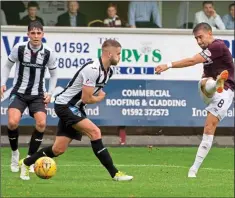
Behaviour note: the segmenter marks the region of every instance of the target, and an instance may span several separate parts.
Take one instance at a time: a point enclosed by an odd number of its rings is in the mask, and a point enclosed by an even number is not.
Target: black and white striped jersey
[[[27,95],[42,95],[45,90],[45,80],[44,76],[45,76],[46,69],[52,70],[56,69],[56,58],[54,53],[46,44],[42,44],[40,48],[36,52],[31,48],[29,42],[22,42],[15,45],[12,50],[9,56],[8,55],[8,60],[13,63],[16,63],[16,67],[12,93],[19,93]]]
[[[93,61],[89,62],[84,65],[81,67],[70,81],[66,87],[61,93],[57,95],[55,102],[57,104],[62,104],[74,106],[81,108],[85,106],[82,102],[81,98],[82,94],[82,87],[83,85],[95,87],[94,91],[94,95],[95,94],[105,86],[111,77],[113,73],[113,71],[111,68],[106,72],[102,63],[102,62],[101,58],[100,58]]]

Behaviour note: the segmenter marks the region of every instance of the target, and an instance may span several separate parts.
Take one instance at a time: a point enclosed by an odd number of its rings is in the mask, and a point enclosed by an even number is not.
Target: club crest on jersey
[[[87,85],[91,84],[92,86],[93,82],[91,81],[90,80],[90,79],[87,79],[86,82]]]
[[[207,56],[211,56],[211,51],[210,53],[209,49],[205,49],[207,50],[204,50],[204,52]]]

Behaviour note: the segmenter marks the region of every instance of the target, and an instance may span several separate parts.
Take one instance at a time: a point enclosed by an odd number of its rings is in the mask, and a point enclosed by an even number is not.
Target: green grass
[[[191,165],[194,159],[197,148],[153,148],[151,152],[146,148],[108,148],[111,154],[115,163],[120,170],[134,176],[134,180],[127,182],[118,182],[112,181],[107,172],[102,166],[99,166],[99,162],[94,155],[91,148],[71,148],[63,155],[56,159],[58,170],[57,174],[52,178],[48,180],[39,179],[35,174],[31,174],[31,180],[27,181],[23,181],[19,179],[19,173],[11,173],[9,168],[10,154],[10,148],[1,148],[1,161],[2,165],[1,170],[1,193],[2,197],[165,197],[234,197],[234,150],[231,148],[212,148],[209,154],[199,172],[197,178],[187,178],[188,169]],[[20,148],[21,156],[25,156],[27,148]]]

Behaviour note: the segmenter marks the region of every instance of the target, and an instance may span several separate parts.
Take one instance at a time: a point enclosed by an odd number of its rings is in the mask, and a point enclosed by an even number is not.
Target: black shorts
[[[18,109],[21,113],[22,115],[23,113],[28,106],[30,116],[33,117],[34,117],[34,114],[38,112],[42,112],[46,113],[45,105],[43,96],[35,95],[26,95],[18,93],[16,94],[12,94],[10,95],[10,99],[8,107],[8,109],[10,108],[14,108]]]
[[[86,118],[86,114],[84,110],[81,110],[77,108],[72,106],[66,105],[55,104],[54,107],[56,113],[59,118],[59,120],[57,130],[57,136],[64,136],[73,139],[81,141],[82,135],[82,133],[76,130],[71,126],[81,121]]]

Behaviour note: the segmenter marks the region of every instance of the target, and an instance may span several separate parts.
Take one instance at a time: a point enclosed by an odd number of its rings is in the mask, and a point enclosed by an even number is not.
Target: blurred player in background
[[[206,23],[200,23],[193,29],[193,33],[197,41],[198,45],[202,48],[202,52],[196,55],[191,58],[187,58],[179,61],[171,62],[167,64],[157,66],[155,70],[158,74],[167,70],[170,68],[181,68],[195,65],[203,62],[204,68],[204,72],[202,78],[199,83],[199,91],[200,95],[203,100],[207,105],[206,109],[208,112],[204,127],[204,132],[202,140],[197,152],[196,157],[194,163],[190,169],[188,173],[188,177],[195,177],[203,161],[207,155],[212,145],[215,132],[218,124],[225,116],[227,112],[233,101],[235,84],[234,79],[234,65],[231,53],[223,41],[224,40],[215,39],[212,34],[212,29],[210,25]]]
[[[112,178],[117,181],[131,180],[134,178],[119,171],[114,165],[111,157],[107,149],[103,144],[100,129],[91,121],[86,117],[85,108],[86,104],[94,104],[103,100],[106,94],[102,89],[111,77],[114,71],[109,67],[112,65],[117,65],[120,59],[121,47],[120,43],[114,40],[109,39],[104,42],[102,46],[102,55],[99,59],[87,63],[80,68],[68,84],[66,88],[56,97],[55,104],[55,111],[59,118],[58,129],[56,139],[53,145],[42,149],[28,158],[21,160],[21,173],[20,178],[24,180],[29,180],[29,166],[35,163],[35,161],[41,157],[46,156],[53,158],[64,153],[73,139],[81,141],[82,136],[80,132],[85,133],[90,138],[93,151],[96,156],[107,170]],[[76,161],[78,156],[74,156]]]
[[[42,141],[44,132],[46,125],[46,112],[45,105],[49,103],[51,98],[52,93],[56,86],[57,80],[57,69],[55,64],[56,60],[54,53],[48,46],[42,43],[42,39],[44,35],[42,23],[36,21],[29,23],[28,30],[28,36],[30,40],[29,42],[22,42],[15,45],[12,50],[5,65],[2,67],[1,76],[1,97],[4,98],[4,91],[6,91],[6,83],[13,65],[16,64],[16,70],[13,85],[13,89],[10,95],[10,98],[8,110],[8,134],[10,145],[12,150],[11,165],[11,172],[19,172],[19,164],[18,137],[19,135],[18,128],[21,117],[26,108],[28,107],[30,115],[36,120],[36,126],[29,144],[28,157],[37,151]],[[50,75],[49,88],[47,94],[45,91],[45,73],[48,67]],[[31,166],[30,171],[33,172],[33,166]]]

